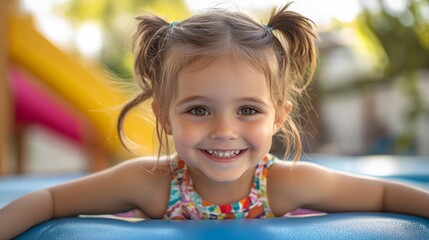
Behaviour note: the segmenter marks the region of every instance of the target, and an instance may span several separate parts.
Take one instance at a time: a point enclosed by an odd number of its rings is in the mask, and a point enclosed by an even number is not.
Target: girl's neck
[[[213,181],[206,177],[202,172],[197,169],[188,166],[190,176],[192,180],[195,191],[205,200],[217,205],[223,205],[238,201],[244,198],[249,195],[253,181],[254,175],[254,169],[250,169],[245,172],[240,178],[233,182],[229,182],[223,183]]]

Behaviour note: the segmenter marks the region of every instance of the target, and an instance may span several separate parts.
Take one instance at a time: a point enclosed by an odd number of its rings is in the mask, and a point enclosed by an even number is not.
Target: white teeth
[[[237,155],[242,151],[238,150],[232,150],[226,151],[214,150],[208,149],[210,150],[205,150],[211,155],[217,157],[232,157]]]

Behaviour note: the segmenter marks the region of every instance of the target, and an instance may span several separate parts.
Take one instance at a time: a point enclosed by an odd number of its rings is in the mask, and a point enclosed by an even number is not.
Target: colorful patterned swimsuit
[[[188,172],[187,166],[183,160],[177,158],[171,161],[172,174],[170,196],[168,206],[163,218],[168,219],[180,220],[185,219],[231,219],[254,218],[270,218],[275,217],[268,205],[266,186],[267,186],[267,178],[268,168],[275,162],[275,157],[271,155],[267,155],[255,168],[254,179],[251,189],[250,194],[242,200],[221,206],[213,204],[201,198],[195,190]]]

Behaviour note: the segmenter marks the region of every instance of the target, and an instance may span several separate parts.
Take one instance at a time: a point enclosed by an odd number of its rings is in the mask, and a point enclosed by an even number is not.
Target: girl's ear
[[[278,133],[276,132],[284,125],[287,118],[293,107],[293,104],[289,101],[288,101],[276,111],[276,115],[274,125],[274,133]]]
[[[159,109],[159,106],[154,100],[151,105],[153,111],[157,120],[161,125],[162,129],[164,129],[167,134],[170,135],[172,134],[171,127],[171,125],[168,119],[169,118],[165,119],[163,118],[161,113]]]

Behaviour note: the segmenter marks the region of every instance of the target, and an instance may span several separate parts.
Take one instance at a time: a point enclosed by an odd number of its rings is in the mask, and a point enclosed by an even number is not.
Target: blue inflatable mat
[[[70,218],[51,220],[36,226],[19,236],[17,240],[36,239],[42,239],[46,240],[55,239],[144,239],[168,240],[173,239],[179,240],[202,239],[224,240],[229,239],[244,239],[248,240],[257,239],[414,239],[429,239],[429,219],[405,215],[381,213],[337,213],[322,216],[294,218],[257,219],[247,220],[189,220],[181,221],[147,220],[136,222],[130,222],[121,220],[100,218]]]
[[[51,220],[38,225],[20,235],[17,239],[160,239],[224,239],[244,239],[248,240],[257,239],[429,239],[429,219],[406,215],[383,213],[336,213],[321,216],[246,220],[194,220],[182,221],[148,220],[133,222],[116,219],[102,218],[68,218]],[[429,190],[429,157],[402,157],[382,156],[360,157],[326,157],[318,156],[308,160],[333,169],[401,181]],[[29,176],[0,177],[0,207],[29,192],[68,181],[83,175],[72,175],[70,176],[55,176],[51,177]]]

